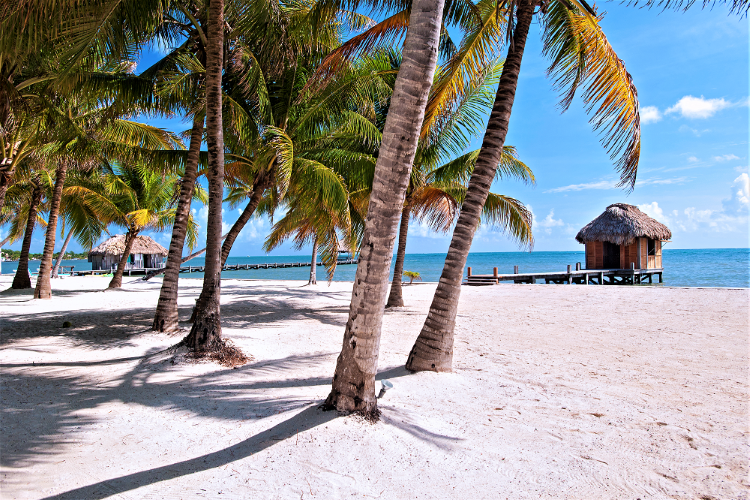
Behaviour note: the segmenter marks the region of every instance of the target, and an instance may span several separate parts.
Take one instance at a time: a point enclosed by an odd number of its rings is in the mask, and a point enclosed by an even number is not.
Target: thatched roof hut
[[[611,205],[599,216],[581,229],[576,236],[577,241],[586,245],[586,267],[590,269],[615,268],[630,268],[634,266],[639,269],[661,268],[661,242],[671,240],[671,232],[665,225],[646,215],[635,206],[621,203]]]
[[[168,255],[168,250],[148,236],[138,235],[133,243],[127,267],[135,269],[164,267],[164,258]],[[88,259],[92,264],[92,269],[111,269],[117,265],[125,249],[125,234],[120,234],[111,237],[92,249],[88,254]]]
[[[580,243],[585,243],[593,241],[606,241],[618,245],[631,245],[636,238],[642,237],[666,241],[671,239],[671,231],[663,224],[649,217],[635,206],[622,203],[616,203],[611,205],[599,216],[581,229],[575,239]]]

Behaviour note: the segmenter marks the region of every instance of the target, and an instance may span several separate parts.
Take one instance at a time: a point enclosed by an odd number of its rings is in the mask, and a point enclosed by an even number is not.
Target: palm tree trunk
[[[309,278],[308,285],[316,285],[317,283],[316,277],[317,261],[318,239],[316,234],[313,243],[313,247],[312,251],[310,276]]]
[[[394,268],[394,273],[389,296],[386,308],[395,307],[403,307],[404,305],[402,294],[402,276],[404,269],[404,263],[408,229],[409,222],[411,211],[411,207],[407,204],[403,207],[399,231],[399,237],[396,260]]]
[[[221,250],[221,269],[225,265],[234,242],[243,228],[253,215],[259,204],[266,186],[264,182],[262,186],[256,186],[247,205],[240,216],[226,234],[222,236],[224,240]],[[198,311],[205,307],[205,303],[207,294],[204,288],[197,300],[191,316],[190,321],[194,323]]]
[[[118,266],[108,286],[108,290],[122,287],[122,279],[133,245],[138,234],[138,232],[127,231],[125,238],[125,246],[124,251],[119,261]]]
[[[203,286],[202,293],[206,298],[200,308],[196,310],[195,319],[191,330],[185,340],[188,348],[197,351],[215,350],[221,347],[220,293],[221,289],[221,263],[222,209],[224,185],[224,151],[222,105],[222,81],[224,38],[224,0],[212,0],[209,5],[209,17],[206,53],[206,126],[207,136],[209,191],[209,210],[207,222],[207,239]]]
[[[203,131],[203,118],[194,117],[187,160],[181,184],[180,195],[176,211],[169,251],[165,268],[163,281],[152,327],[154,331],[169,332],[176,331],[179,327],[179,316],[177,307],[179,274],[182,261],[182,256],[197,172]]]
[[[394,243],[424,116],[424,112],[436,65],[439,35],[442,23],[443,0],[415,0],[411,11],[410,24],[403,50],[403,62],[397,77],[376,166],[363,240],[341,352],[338,358],[330,393],[324,407],[347,412],[355,411],[377,416],[375,384],[381,329]]]
[[[26,289],[31,288],[31,282],[28,269],[29,258],[29,254],[33,231],[36,224],[37,214],[37,210],[42,198],[42,189],[36,184],[33,190],[29,208],[27,223],[22,244],[21,252],[17,269],[11,288],[16,289]]]
[[[34,295],[34,299],[51,299],[51,271],[57,228],[57,222],[62,196],[63,189],[68,167],[68,160],[63,160],[58,165],[56,169],[56,179],[50,209],[47,227],[45,235],[45,245],[39,269]]]
[[[58,278],[58,270],[68,245],[72,237],[72,231],[69,231],[61,249],[55,262],[51,274],[51,278]]]
[[[501,156],[507,133],[526,41],[536,2],[532,0],[520,0],[517,5],[517,20],[512,42],[505,61],[495,101],[484,138],[452,238],[442,274],[423,328],[409,355],[406,368],[412,371],[451,371],[452,363],[455,321],[464,269],[475,231]]]

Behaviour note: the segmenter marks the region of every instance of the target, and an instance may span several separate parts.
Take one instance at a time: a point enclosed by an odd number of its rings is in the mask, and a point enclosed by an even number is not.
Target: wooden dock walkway
[[[311,267],[311,262],[284,263],[239,264],[224,265],[221,272],[227,271],[246,270],[269,269],[300,267]],[[145,275],[149,272],[162,270],[164,268],[134,268],[124,270],[124,275],[131,276]],[[82,271],[72,271],[71,275],[76,276],[110,274],[115,270],[84,270]],[[204,272],[205,266],[181,266],[180,273]],[[337,261],[337,265],[342,265],[357,264],[359,259],[346,259]],[[318,261],[317,266],[323,266],[323,263]]]
[[[494,285],[504,281],[508,281],[519,284],[533,284],[542,279],[545,284],[568,284],[627,285],[653,283],[653,276],[658,276],[658,283],[663,283],[663,268],[645,269],[581,269],[579,264],[574,271],[569,264],[567,271],[557,272],[525,273],[519,273],[516,265],[514,274],[498,274],[496,267],[492,275],[478,275],[472,274],[472,267],[468,268],[467,278],[462,284],[472,286],[479,286]]]

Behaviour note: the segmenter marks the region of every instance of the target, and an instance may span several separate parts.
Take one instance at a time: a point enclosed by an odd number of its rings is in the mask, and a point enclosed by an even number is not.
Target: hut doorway
[[[614,244],[604,240],[603,245],[603,269],[620,269],[620,245]]]

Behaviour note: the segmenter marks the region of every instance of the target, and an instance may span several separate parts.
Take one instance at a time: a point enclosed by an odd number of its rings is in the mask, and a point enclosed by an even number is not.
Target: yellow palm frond
[[[552,61],[547,73],[555,78],[555,87],[562,92],[561,105],[564,111],[569,107],[579,86],[584,86],[585,90],[582,97],[588,112],[593,114],[590,120],[595,130],[603,136],[602,141],[620,173],[620,185],[628,185],[631,190],[635,184],[640,154],[640,118],[637,91],[631,76],[609,43],[599,24],[602,16],[596,18],[561,1],[551,3],[547,14],[544,18],[544,52]]]

